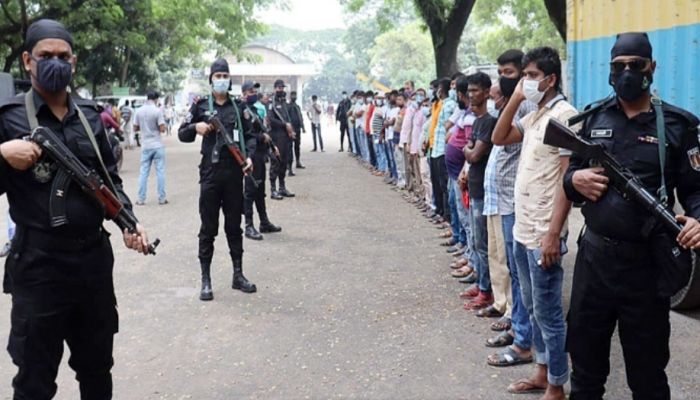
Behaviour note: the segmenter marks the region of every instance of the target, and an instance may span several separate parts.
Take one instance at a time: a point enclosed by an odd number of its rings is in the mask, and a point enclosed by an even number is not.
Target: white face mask
[[[488,99],[487,102],[487,110],[488,112],[491,116],[498,117],[498,110],[497,110],[495,105],[495,101],[491,99]]]
[[[228,79],[213,79],[212,81],[212,85],[213,91],[220,94],[227,93],[230,85],[230,80]]]
[[[523,93],[526,99],[534,103],[535,104],[539,104],[547,91],[539,91],[539,83],[543,81],[546,77],[540,80],[525,79],[523,83]]]
[[[384,102],[384,100],[380,99],[375,99],[375,105],[380,107],[383,106]]]
[[[426,117],[430,115],[430,108],[426,106],[424,106],[422,107],[422,111],[424,115],[425,117],[426,115]]]

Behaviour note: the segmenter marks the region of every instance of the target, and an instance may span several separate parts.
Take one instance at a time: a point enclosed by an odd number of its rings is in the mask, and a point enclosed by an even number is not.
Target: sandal
[[[512,326],[511,320],[512,319],[506,316],[503,316],[497,321],[491,324],[490,329],[493,331],[501,331],[510,330]]]
[[[480,291],[477,285],[473,285],[464,292],[459,295],[460,299],[471,299],[477,297],[480,292]]]
[[[477,317],[488,318],[495,318],[502,317],[503,313],[498,310],[493,306],[489,306],[489,307],[479,310],[476,314]]]
[[[514,337],[507,331],[504,331],[494,337],[487,339],[486,343],[486,347],[492,347],[490,348],[499,347],[503,347],[512,345],[514,341]],[[507,350],[499,354],[499,356],[504,355],[507,351]],[[515,353],[515,351],[511,349],[512,352]],[[531,357],[529,361],[532,361]]]
[[[460,269],[468,265],[468,260],[464,259],[458,259],[458,260],[450,264],[450,268],[453,269]]]
[[[453,246],[458,243],[457,242],[454,238],[450,238],[450,239],[446,241],[441,243],[440,245],[444,247],[449,247]]]
[[[452,233],[450,229],[449,231],[447,231],[443,232],[438,235],[438,238],[445,239],[451,238],[452,237]]]
[[[456,270],[451,273],[451,276],[455,278],[462,278],[468,276],[473,270],[471,267],[465,266],[461,268]]]
[[[490,355],[487,359],[487,363],[492,366],[501,367],[513,366],[523,364],[531,363],[533,360],[532,356],[524,357],[515,351],[511,345],[498,353]],[[509,393],[532,393],[532,391],[511,391],[511,386],[517,385],[521,380],[509,386]],[[531,382],[530,380],[531,387],[537,387]]]
[[[536,386],[533,381],[527,378],[523,378],[509,385],[507,389],[509,393],[514,394],[524,394],[541,393],[545,392],[546,388],[544,387]]]

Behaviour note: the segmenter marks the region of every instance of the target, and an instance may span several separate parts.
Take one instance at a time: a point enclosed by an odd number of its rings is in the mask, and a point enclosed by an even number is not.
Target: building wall
[[[663,99],[700,115],[700,78],[698,74],[700,65],[700,0],[568,0],[568,27],[567,38],[569,95],[573,103],[579,108],[613,93],[613,89],[608,83],[610,52],[618,33],[632,31],[646,31],[653,46],[653,57],[658,62],[652,89]]]

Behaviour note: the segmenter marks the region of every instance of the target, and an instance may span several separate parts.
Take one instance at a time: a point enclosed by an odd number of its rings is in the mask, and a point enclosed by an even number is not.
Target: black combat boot
[[[261,222],[259,228],[261,233],[274,233],[282,231],[282,228],[271,223],[267,217],[263,216],[262,218],[261,216]]]
[[[278,192],[279,195],[284,197],[288,197],[290,198],[295,197],[295,194],[287,190],[285,185],[281,184],[280,185],[280,189]]]
[[[277,191],[275,182],[273,181],[271,181],[271,199],[278,200],[282,200],[285,198]]]
[[[257,291],[256,285],[248,281],[244,276],[242,270],[242,259],[237,259],[233,261],[233,271],[234,269],[232,288],[239,290],[245,293],[253,293]]]
[[[204,301],[208,301],[213,300],[213,292],[211,284],[210,269],[210,263],[206,263],[202,262],[201,264],[202,284],[200,295],[200,300]]]
[[[263,235],[261,235],[261,233],[256,230],[252,222],[248,223],[246,223],[245,232],[245,237],[246,237],[253,240],[263,240]]]

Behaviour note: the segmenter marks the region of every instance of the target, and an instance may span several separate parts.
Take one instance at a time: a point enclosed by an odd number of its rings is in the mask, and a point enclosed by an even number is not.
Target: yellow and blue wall
[[[610,53],[617,33],[632,31],[643,31],[648,33],[653,47],[653,57],[658,62],[652,89],[664,100],[700,115],[700,1],[696,0],[567,0],[567,13],[568,93],[573,104],[580,109],[587,104],[613,93],[612,87],[608,84]]]

